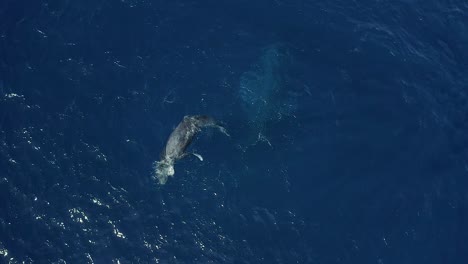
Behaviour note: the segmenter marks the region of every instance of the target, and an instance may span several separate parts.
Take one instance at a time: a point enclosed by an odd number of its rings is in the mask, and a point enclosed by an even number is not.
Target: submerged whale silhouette
[[[175,172],[174,167],[175,162],[188,154],[186,150],[193,140],[194,136],[205,127],[214,127],[219,129],[223,133],[229,136],[224,127],[220,126],[216,120],[208,116],[202,115],[195,115],[193,116],[184,116],[183,120],[178,125],[170,135],[164,148],[161,154],[161,160],[155,163],[155,173],[154,177],[158,179],[160,184],[165,184],[169,176],[173,176]],[[200,154],[193,153],[189,153],[194,155],[202,161],[203,159]]]

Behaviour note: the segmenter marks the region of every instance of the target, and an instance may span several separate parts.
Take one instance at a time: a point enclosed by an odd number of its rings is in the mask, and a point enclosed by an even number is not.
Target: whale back
[[[216,121],[212,118],[208,116],[200,115],[194,116],[185,116],[183,119],[170,135],[166,144],[166,145],[161,154],[161,158],[178,159],[184,155],[187,148],[192,142],[194,137],[203,127],[212,126],[216,126]]]

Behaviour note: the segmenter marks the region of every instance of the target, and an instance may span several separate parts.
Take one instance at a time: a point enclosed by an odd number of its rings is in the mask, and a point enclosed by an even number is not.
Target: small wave
[[[153,179],[158,181],[160,185],[164,185],[167,181],[169,177],[173,177],[175,173],[174,166],[174,162],[173,160],[163,159],[164,160],[154,162],[153,166],[154,172]]]

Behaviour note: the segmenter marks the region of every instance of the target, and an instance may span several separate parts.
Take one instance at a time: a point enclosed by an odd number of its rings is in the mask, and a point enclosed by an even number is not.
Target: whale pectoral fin
[[[195,153],[190,153],[199,159],[201,161],[203,161],[203,157],[199,154]]]
[[[224,127],[219,125],[215,125],[215,127],[219,129],[221,133],[222,133],[227,136],[230,137],[229,133],[227,131]]]

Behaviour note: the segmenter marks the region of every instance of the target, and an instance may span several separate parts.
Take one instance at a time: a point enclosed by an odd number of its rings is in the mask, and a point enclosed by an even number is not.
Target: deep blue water
[[[37,1],[1,0],[0,5],[0,263],[454,263],[468,263],[468,2],[460,0],[353,1],[345,0],[315,1],[290,0],[258,1],[163,1],[155,0]],[[173,128],[187,115],[209,114],[225,124],[231,138],[209,129],[199,134],[190,149],[204,155],[203,163],[191,156],[177,162],[175,175],[163,186],[152,180],[153,166]]]

